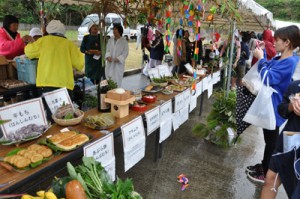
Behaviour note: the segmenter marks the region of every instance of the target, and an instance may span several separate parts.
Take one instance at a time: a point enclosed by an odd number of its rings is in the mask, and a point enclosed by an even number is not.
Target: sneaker
[[[248,178],[249,178],[254,181],[257,182],[264,183],[265,179],[265,176],[263,172],[251,172],[247,173]]]
[[[253,166],[247,166],[246,168],[246,172],[263,172],[263,168],[261,163],[259,163]]]

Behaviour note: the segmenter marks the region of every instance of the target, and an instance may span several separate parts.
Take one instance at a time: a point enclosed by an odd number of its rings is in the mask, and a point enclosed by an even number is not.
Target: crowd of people
[[[300,184],[294,175],[287,180],[285,173],[281,168],[286,167],[293,169],[294,160],[283,162],[278,158],[281,154],[285,154],[283,150],[283,131],[300,131],[300,99],[289,97],[300,93],[300,80],[292,78],[300,58],[293,51],[300,46],[300,35],[298,26],[288,26],[275,31],[274,36],[271,30],[264,30],[261,39],[253,32],[243,32],[235,31],[234,36],[234,53],[232,65],[233,69],[231,84],[232,91],[243,85],[242,79],[247,72],[254,64],[258,64],[258,72],[262,78],[266,76],[263,84],[271,86],[274,90],[272,97],[272,104],[276,119],[276,128],[272,130],[263,129],[265,145],[262,162],[246,167],[247,176],[254,181],[265,183],[260,198],[275,198],[279,186],[282,182],[289,197],[299,198],[300,193],[294,190],[300,190]],[[98,84],[102,79],[111,78],[121,88],[125,65],[125,61],[129,53],[128,42],[122,37],[123,29],[121,25],[115,25],[113,29],[114,36],[108,40],[107,44],[103,44],[100,38],[98,24],[90,23],[88,27],[89,34],[85,36],[79,48],[71,41],[65,37],[66,27],[58,20],[51,20],[46,27],[46,32],[42,32],[40,28],[33,28],[28,35],[21,37],[18,31],[19,22],[17,18],[11,15],[6,15],[3,21],[3,26],[0,30],[0,54],[9,59],[25,54],[30,59],[39,59],[37,69],[36,86],[41,89],[41,93],[64,87],[71,91],[74,89],[74,78],[73,73],[74,69],[81,71],[85,67],[85,74],[94,84]],[[188,63],[194,66],[205,60],[203,45],[204,34],[198,42],[190,41],[189,31],[179,28],[173,35],[173,73],[186,73],[184,65]],[[142,32],[142,49],[144,53],[143,59],[147,59],[145,48],[150,52],[150,58],[143,72],[147,76],[147,69],[154,68],[162,63],[165,51],[162,28],[157,27],[153,33],[150,27],[145,27]],[[210,52],[205,54],[211,60],[216,56],[223,57],[226,53],[228,41],[224,41],[222,46],[216,46],[216,41],[212,41]],[[193,58],[196,45],[199,51],[197,60]],[[105,55],[101,50],[101,45],[106,45]],[[282,132],[278,130],[285,124]],[[101,66],[106,62],[105,69]],[[297,152],[293,155],[298,159]]]

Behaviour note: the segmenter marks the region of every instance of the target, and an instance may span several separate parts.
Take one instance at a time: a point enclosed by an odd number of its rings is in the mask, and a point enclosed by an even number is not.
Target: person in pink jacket
[[[0,55],[4,56],[8,59],[12,59],[17,56],[24,54],[24,48],[26,44],[27,43],[33,41],[32,37],[27,35],[26,35],[21,38],[19,33],[16,31],[18,31],[19,23],[18,19],[14,16],[10,15],[6,15],[4,18],[3,22],[3,26],[0,30]]]

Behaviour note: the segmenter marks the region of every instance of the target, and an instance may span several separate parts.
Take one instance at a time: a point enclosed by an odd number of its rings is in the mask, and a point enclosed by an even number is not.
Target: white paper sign
[[[203,92],[208,89],[208,77],[205,77],[202,81],[203,86],[202,87],[202,92]]]
[[[5,137],[7,138],[7,135],[11,133],[15,133],[15,131],[30,124],[43,125],[47,125],[47,120],[45,115],[44,108],[42,100],[42,98],[38,98],[34,99],[14,104],[0,108],[0,119],[3,120],[10,120],[10,121],[0,126],[4,136]]]
[[[91,157],[92,157],[103,165],[108,165],[112,160],[115,156],[114,151],[114,140],[113,133],[111,133],[107,135],[85,146],[83,150],[84,150],[84,156]]]
[[[132,148],[136,143],[137,142],[142,139],[145,139],[144,125],[143,124],[142,117],[140,116],[138,117],[126,124],[122,126],[121,127],[122,134],[123,140],[124,151],[127,149]]]
[[[172,74],[170,70],[168,65],[160,65],[155,68],[158,68],[159,74],[161,77],[168,76],[172,76]]]
[[[110,177],[112,181],[115,181],[116,171],[116,164],[115,157],[110,161],[112,162],[110,162],[106,165],[102,165],[107,172]]]
[[[157,68],[151,68],[147,70],[148,72],[148,76],[149,74],[150,79],[156,78],[160,78],[159,72]]]
[[[210,98],[212,94],[213,90],[213,84],[212,80],[213,82],[212,78],[208,83],[208,95],[207,93],[208,97],[209,98]]]
[[[188,89],[187,89],[184,91],[183,92],[184,106],[186,106],[190,104],[191,95],[191,91],[189,87]]]
[[[174,131],[175,131],[179,128],[181,121],[180,115],[180,111],[178,111],[174,113],[173,114],[172,120],[173,126]]]
[[[58,108],[64,104],[71,104],[73,107],[73,105],[67,90],[66,88],[60,88],[62,89],[58,89],[51,92],[44,93],[43,95],[48,106],[52,114],[54,114]]]
[[[183,93],[181,93],[175,96],[175,103],[174,112],[176,112],[183,108],[184,106],[184,98]]]
[[[172,129],[172,119],[170,118],[167,119],[161,122],[160,127],[160,134],[159,143],[161,143],[165,140],[171,135]]]
[[[197,106],[197,97],[196,96],[192,96],[191,99],[190,105],[189,108],[189,112],[192,112]]]
[[[148,136],[157,129],[159,128],[160,124],[160,107],[158,106],[153,109],[149,111],[148,111],[145,113],[147,125],[147,134]]]
[[[196,96],[198,97],[202,94],[203,82],[201,81],[197,83],[196,86]]]
[[[139,138],[135,144],[130,147],[127,147],[127,149],[124,148],[124,162],[125,172],[127,171],[140,161],[145,155],[145,137],[140,139]]]
[[[220,71],[216,71],[218,72],[213,73],[213,84],[215,84],[219,82],[220,80]]]
[[[185,106],[184,108],[180,110],[180,116],[181,122],[180,120],[180,125],[187,121],[189,117],[189,106]]]
[[[170,100],[166,102],[160,106],[160,118],[161,122],[167,119],[168,118],[172,118],[172,101]]]

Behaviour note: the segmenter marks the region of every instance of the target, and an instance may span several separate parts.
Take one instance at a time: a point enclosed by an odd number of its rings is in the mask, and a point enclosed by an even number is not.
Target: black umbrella
[[[251,93],[245,86],[238,86],[236,92],[237,92],[236,103],[236,113],[237,131],[237,137],[235,138],[234,145],[238,139],[239,135],[247,128],[252,124],[250,124],[248,123],[243,121],[243,119],[250,107],[255,99],[256,96]]]

